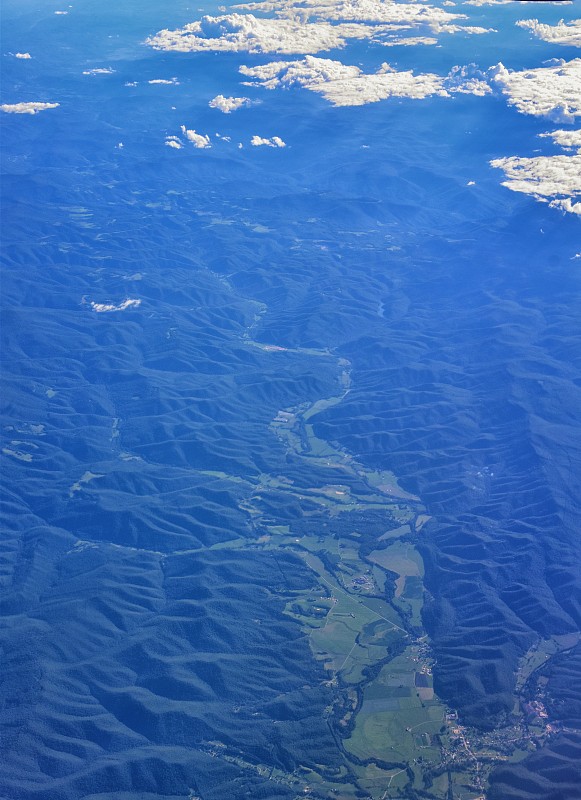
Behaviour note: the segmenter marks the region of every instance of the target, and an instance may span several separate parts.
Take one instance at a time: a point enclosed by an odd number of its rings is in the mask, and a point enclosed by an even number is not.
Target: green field
[[[325,712],[344,758],[343,766],[334,774],[312,765],[289,772],[244,760],[239,753],[222,753],[222,757],[294,790],[297,797],[387,800],[399,800],[412,789],[426,791],[426,774],[434,769],[429,796],[443,800],[449,797],[449,770],[441,765],[450,749],[450,723],[446,721],[446,709],[433,692],[430,650],[422,626],[424,564],[413,539],[429,519],[418,499],[400,488],[394,475],[387,470],[369,471],[348,454],[315,436],[312,419],[341,400],[350,385],[347,369],[341,377],[342,395],[279,411],[270,428],[285,445],[292,464],[305,460],[305,473],[314,476],[311,487],[300,483],[295,474],[261,474],[240,506],[248,513],[255,539],[238,538],[215,547],[288,551],[302,558],[314,581],[303,589],[289,590],[284,613],[296,621],[308,638],[313,655],[323,666],[334,698]],[[460,800],[475,800],[478,795],[471,785],[472,775],[452,766],[453,793]],[[300,523],[273,518],[270,510],[287,501],[304,509]],[[522,667],[527,675],[547,648],[540,646]],[[230,479],[223,473],[211,473],[219,479]]]

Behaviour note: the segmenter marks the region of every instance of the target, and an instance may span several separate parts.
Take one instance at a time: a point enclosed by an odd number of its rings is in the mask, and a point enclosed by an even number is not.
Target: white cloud
[[[573,213],[581,216],[581,202],[575,202],[568,198],[563,199],[559,199],[551,201],[549,205],[554,208],[558,208],[566,212]]]
[[[368,38],[372,32],[367,25],[334,25],[324,22],[306,24],[296,20],[258,18],[252,15],[231,14],[218,17],[204,16],[201,20],[187,25],[181,29],[160,31],[145,42],[156,49],[186,52],[207,51],[244,51],[252,53],[311,53],[343,47],[347,38]]]
[[[463,32],[468,33],[485,33],[488,29],[457,24],[467,16],[422,3],[399,3],[388,0],[265,0],[236,6],[236,10],[246,12],[273,13],[275,18],[267,18],[249,13],[233,13],[217,17],[205,16],[176,30],[164,29],[146,40],[147,44],[157,49],[187,52],[198,51],[244,51],[254,53],[311,54],[343,47],[348,39],[371,39],[386,44],[431,44],[435,34]],[[406,33],[411,34],[410,41],[406,41]]]
[[[124,311],[125,310],[132,307],[137,307],[141,305],[141,299],[127,299],[118,305],[110,304],[90,302],[91,307],[95,312],[100,313]]]
[[[396,37],[391,39],[380,42],[385,46],[406,46],[429,45],[435,45],[438,43],[438,39],[433,37]]]
[[[445,80],[445,85],[448,91],[456,93],[471,94],[478,96],[483,96],[491,93],[491,89],[486,79],[487,75],[473,64],[462,66],[454,66]]]
[[[539,116],[545,116],[556,122],[573,123],[576,116],[581,115],[581,59],[574,59],[568,62],[558,61],[555,65],[516,72],[506,69],[502,63],[490,69],[487,74],[492,85],[501,90],[508,98],[509,104],[514,105],[519,112]]]
[[[31,102],[22,102],[14,104],[6,104],[0,105],[0,110],[6,113],[27,114],[36,114],[41,111],[58,107],[61,104],[57,103]]]
[[[108,67],[106,68],[94,68],[86,70],[81,73],[84,75],[95,75],[108,74],[112,74],[116,71],[113,69]]]
[[[210,136],[197,133],[195,130],[189,130],[182,124],[181,130],[186,139],[192,143],[197,149],[206,149],[212,147]],[[167,135],[165,138],[165,145],[174,149],[183,149],[184,143],[180,137],[173,135]],[[231,142],[231,137],[216,132],[213,136],[217,139],[229,143]],[[279,137],[273,137],[273,141]]]
[[[327,59],[308,56],[300,61],[286,61],[273,62],[253,68],[241,66],[240,73],[258,79],[265,88],[272,89],[280,86],[285,88],[297,85],[318,93],[335,106],[357,106],[379,101],[392,96],[422,98],[432,94],[446,94],[442,84],[442,79],[435,75],[414,76],[412,72],[393,72],[386,64],[375,74],[364,74],[358,67]]]
[[[465,0],[464,4],[467,5],[477,6],[494,5],[504,5],[516,2],[523,6],[526,3],[533,3],[536,5],[543,3],[543,5],[570,5],[573,0]]]
[[[148,83],[154,85],[179,85],[179,82],[176,77],[169,79],[154,79],[148,80]]]
[[[568,22],[562,20],[554,26],[541,23],[536,19],[528,19],[515,22],[517,26],[528,29],[536,36],[546,42],[572,46],[581,47],[581,19]]]
[[[466,15],[448,12],[441,8],[419,3],[399,3],[388,0],[275,0],[266,0],[237,6],[238,9],[263,13],[273,12],[278,16],[305,20],[308,16],[318,20],[342,22],[363,22],[396,26],[402,29],[413,27],[428,27],[449,24],[457,20],[466,19]]]
[[[68,11],[58,10],[53,13],[56,15],[66,15],[69,13]]]
[[[557,155],[528,158],[514,156],[496,159],[490,162],[492,166],[503,170],[507,179],[501,184],[514,191],[528,194],[542,202],[548,202],[551,207],[559,209],[564,212],[581,215],[581,130],[564,130],[560,129],[538,135],[543,138],[549,138],[563,149],[576,150],[574,155]]]
[[[362,72],[358,67],[345,65],[338,61],[311,56],[307,56],[299,61],[275,61],[255,67],[241,66],[239,70],[241,74],[253,78],[268,89],[273,89],[278,87],[287,88],[294,85],[298,85],[318,91],[323,84],[352,79],[356,79]]]
[[[541,202],[548,202],[551,206],[570,213],[581,215],[581,155],[556,155],[547,157],[523,158],[515,156],[496,159],[490,162],[492,166],[503,170],[507,179],[502,184],[513,191],[529,194]]]
[[[186,126],[182,125],[181,130],[186,137],[196,148],[201,149],[211,148],[210,136],[206,135],[200,134],[195,131],[191,129],[187,129]]]
[[[31,59],[31,54],[27,52],[21,53],[23,52],[18,52],[14,54],[15,58],[19,59],[23,59],[26,60]]]
[[[551,138],[555,143],[565,149],[574,149],[581,150],[581,130],[556,130],[556,131],[540,134],[541,138]]]
[[[225,97],[222,95],[218,95],[209,102],[209,106],[217,109],[225,113],[230,113],[242,107],[251,104],[249,98],[243,97]]]
[[[254,135],[251,140],[251,146],[263,146],[283,148],[286,147],[286,143],[279,137],[275,136],[271,138],[263,138],[257,135]]]
[[[239,71],[269,89],[299,86],[318,93],[335,106],[358,106],[383,100],[392,97],[401,97],[421,99],[434,95],[448,97],[452,93],[462,92],[482,95],[490,91],[488,85],[480,78],[482,74],[471,68],[455,68],[446,78],[432,73],[415,75],[411,70],[399,72],[384,63],[376,73],[366,74],[357,66],[343,64],[338,61],[309,56],[299,61],[277,61],[254,67],[241,66]]]

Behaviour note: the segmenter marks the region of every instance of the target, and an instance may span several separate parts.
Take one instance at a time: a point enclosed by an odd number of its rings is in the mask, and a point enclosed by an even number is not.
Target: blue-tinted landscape
[[[294,800],[299,797],[350,800],[577,800],[581,797],[580,338],[581,276],[581,75],[579,3],[274,0],[235,6],[185,3],[5,0],[2,15],[2,471],[0,736],[0,797],[9,800]]]

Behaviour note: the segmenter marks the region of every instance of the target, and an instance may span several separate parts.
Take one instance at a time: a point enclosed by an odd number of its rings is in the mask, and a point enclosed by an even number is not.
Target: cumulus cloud
[[[396,26],[400,29],[415,27],[429,27],[449,24],[458,20],[466,19],[466,15],[449,12],[437,7],[418,3],[398,3],[387,0],[265,0],[236,6],[239,10],[256,11],[263,13],[273,12],[279,16],[302,19],[310,18],[338,22],[363,22]]]
[[[575,202],[568,198],[562,199],[557,199],[550,202],[549,204],[551,207],[560,209],[566,212],[581,215],[581,202]]]
[[[560,21],[554,26],[541,23],[536,19],[528,19],[515,22],[517,26],[528,29],[537,37],[547,42],[572,46],[581,47],[581,19],[568,22]]]
[[[186,140],[190,142],[198,149],[207,149],[212,147],[210,136],[197,133],[196,130],[188,129],[183,124],[180,129]],[[183,149],[184,145],[184,141],[179,137],[175,135],[167,135],[165,138],[165,145],[174,149],[179,150]],[[271,140],[264,140],[264,144],[268,142],[272,146],[285,146],[284,142],[276,136]],[[231,137],[217,132],[213,136],[219,140],[227,143],[231,143]]]
[[[31,59],[31,54],[27,52],[18,52],[14,54],[14,57],[18,59],[22,59],[26,60]]]
[[[234,13],[218,17],[205,16],[200,20],[173,31],[164,29],[145,41],[155,49],[186,52],[209,51],[244,51],[252,53],[312,53],[344,46],[347,38],[365,38],[370,36],[370,29],[363,25],[332,25],[327,22],[309,23],[288,19],[268,19]]]
[[[404,72],[393,72],[387,65],[383,65],[377,73],[367,74],[356,66],[346,65],[338,61],[308,56],[300,61],[278,61],[255,67],[242,66],[240,70],[242,74],[257,79],[266,88],[300,86],[318,93],[335,106],[357,106],[382,100],[391,96],[423,98],[432,94],[445,94],[441,78],[431,74],[416,76],[410,71]]]
[[[581,130],[556,130],[556,131],[540,134],[541,138],[550,138],[558,145],[565,149],[576,149],[581,151]]]
[[[263,146],[283,148],[286,147],[286,143],[279,137],[275,136],[271,138],[263,138],[257,135],[254,135],[251,140],[251,146]]]
[[[536,116],[545,116],[556,122],[572,123],[581,112],[581,59],[574,59],[568,62],[561,60],[554,65],[519,72],[506,69],[501,62],[487,72],[492,85],[500,90],[508,99],[509,104],[514,105],[519,112]]]
[[[209,102],[209,106],[217,109],[225,113],[230,113],[240,108],[250,104],[250,99],[245,97],[225,97],[222,95],[218,95]]]
[[[464,4],[467,5],[477,6],[494,5],[504,5],[517,2],[522,5],[526,2],[538,4],[543,2],[543,5],[570,5],[573,0],[465,0]]]
[[[210,136],[206,135],[200,134],[195,131],[191,129],[187,129],[186,126],[182,125],[181,130],[184,135],[196,148],[201,149],[211,148]]]
[[[478,96],[483,96],[492,92],[487,80],[487,75],[473,64],[461,66],[454,66],[444,81],[447,90],[455,93],[472,94]]]
[[[207,15],[176,30],[164,29],[147,39],[146,43],[157,49],[187,52],[206,51],[242,51],[254,53],[311,54],[343,47],[348,39],[371,39],[387,45],[402,44],[433,44],[434,35],[441,33],[485,33],[489,29],[458,24],[466,15],[451,12],[442,8],[418,3],[397,3],[389,0],[284,0],[265,0],[236,6],[237,11],[248,12],[227,14],[217,17]],[[261,15],[272,13],[274,18],[256,16],[251,12],[257,12]]]
[[[478,6],[508,4],[516,1],[514,0],[464,0],[464,4],[467,5]]]
[[[284,88],[299,86],[318,93],[335,106],[359,106],[395,97],[422,99],[434,95],[446,97],[458,92],[483,95],[490,91],[488,84],[479,77],[482,73],[467,67],[456,67],[449,75],[444,77],[432,73],[414,74],[412,70],[398,72],[384,63],[376,73],[366,74],[357,66],[344,64],[338,61],[309,56],[299,61],[276,61],[255,67],[242,66],[239,71],[267,89]]]
[[[539,201],[548,202],[553,207],[559,208],[570,213],[581,215],[581,155],[557,155],[546,157],[524,158],[515,156],[496,159],[490,162],[492,166],[503,170],[507,179],[502,184],[513,191],[529,194]]]
[[[4,104],[0,105],[0,110],[6,113],[27,114],[36,114],[41,111],[58,107],[60,103],[30,102],[21,102],[14,104]]]
[[[406,46],[429,45],[434,45],[438,44],[438,39],[433,37],[393,37],[388,40],[380,42],[385,46]]]
[[[179,85],[179,82],[176,77],[169,79],[154,79],[148,80],[148,83],[154,85]]]
[[[116,312],[125,310],[132,307],[137,307],[141,305],[141,299],[127,299],[117,305],[116,304],[97,303],[92,301],[90,303],[92,310],[98,313]]]
[[[82,75],[95,75],[108,74],[112,74],[116,71],[114,69],[108,67],[104,68],[94,68],[82,71]]]

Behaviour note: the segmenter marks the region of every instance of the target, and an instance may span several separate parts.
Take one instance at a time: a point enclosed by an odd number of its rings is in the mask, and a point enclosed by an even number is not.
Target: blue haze
[[[59,107],[35,115],[3,114],[2,361],[3,400],[2,675],[0,706],[4,731],[0,796],[12,800],[281,797],[294,796],[274,780],[250,781],[234,763],[210,757],[199,743],[220,740],[254,758],[291,769],[315,751],[336,765],[335,745],[322,717],[328,696],[303,689],[323,680],[305,639],[283,616],[284,601],[263,602],[280,578],[266,555],[218,557],[209,546],[248,535],[245,482],[279,469],[286,455],[267,427],[277,411],[334,394],[336,374],[299,349],[328,350],[351,361],[353,388],[342,403],[318,417],[317,434],[354,454],[369,467],[391,469],[425,502],[434,519],[425,539],[426,585],[433,601],[425,620],[440,667],[435,686],[472,721],[504,714],[518,661],[535,637],[579,631],[580,269],[579,219],[505,188],[491,158],[560,153],[542,133],[557,127],[545,119],[522,115],[497,96],[389,100],[357,108],[334,108],[317,94],[300,89],[270,91],[240,85],[239,64],[263,64],[279,56],[163,53],[143,45],[160,28],[176,28],[218,8],[148,2],[4,3],[2,103],[59,102]],[[465,8],[475,23],[498,27],[498,34],[441,36],[442,47],[393,47],[361,42],[321,55],[375,70],[386,60],[399,69],[445,74],[456,64],[537,68],[557,50],[513,25],[516,19],[538,15],[547,23],[575,16],[579,6],[520,7]],[[581,698],[573,689],[567,731],[533,759],[497,774],[490,798],[574,798],[579,782]],[[490,625],[502,656],[484,668],[459,652],[481,634],[481,624]],[[163,143],[184,125],[211,137],[213,148],[173,150]],[[227,116],[207,105],[217,93],[262,101]],[[579,677],[575,651],[556,680],[555,706]],[[272,355],[245,345],[248,338],[300,351],[274,364]],[[291,557],[284,568],[293,587],[309,586],[313,578]],[[278,691],[292,695],[296,715],[290,723],[272,707]],[[254,135],[283,138],[286,148],[251,147]],[[119,305],[129,298],[141,305],[99,314],[90,303]],[[246,625],[250,617],[263,620],[260,640]],[[476,673],[489,690],[471,695]],[[570,60],[577,51],[561,46],[556,55]],[[82,75],[83,71],[107,67],[112,74]],[[237,704],[249,709],[242,720],[231,712]],[[147,84],[176,76],[178,85]],[[30,61],[12,58],[14,52],[31,52]]]

